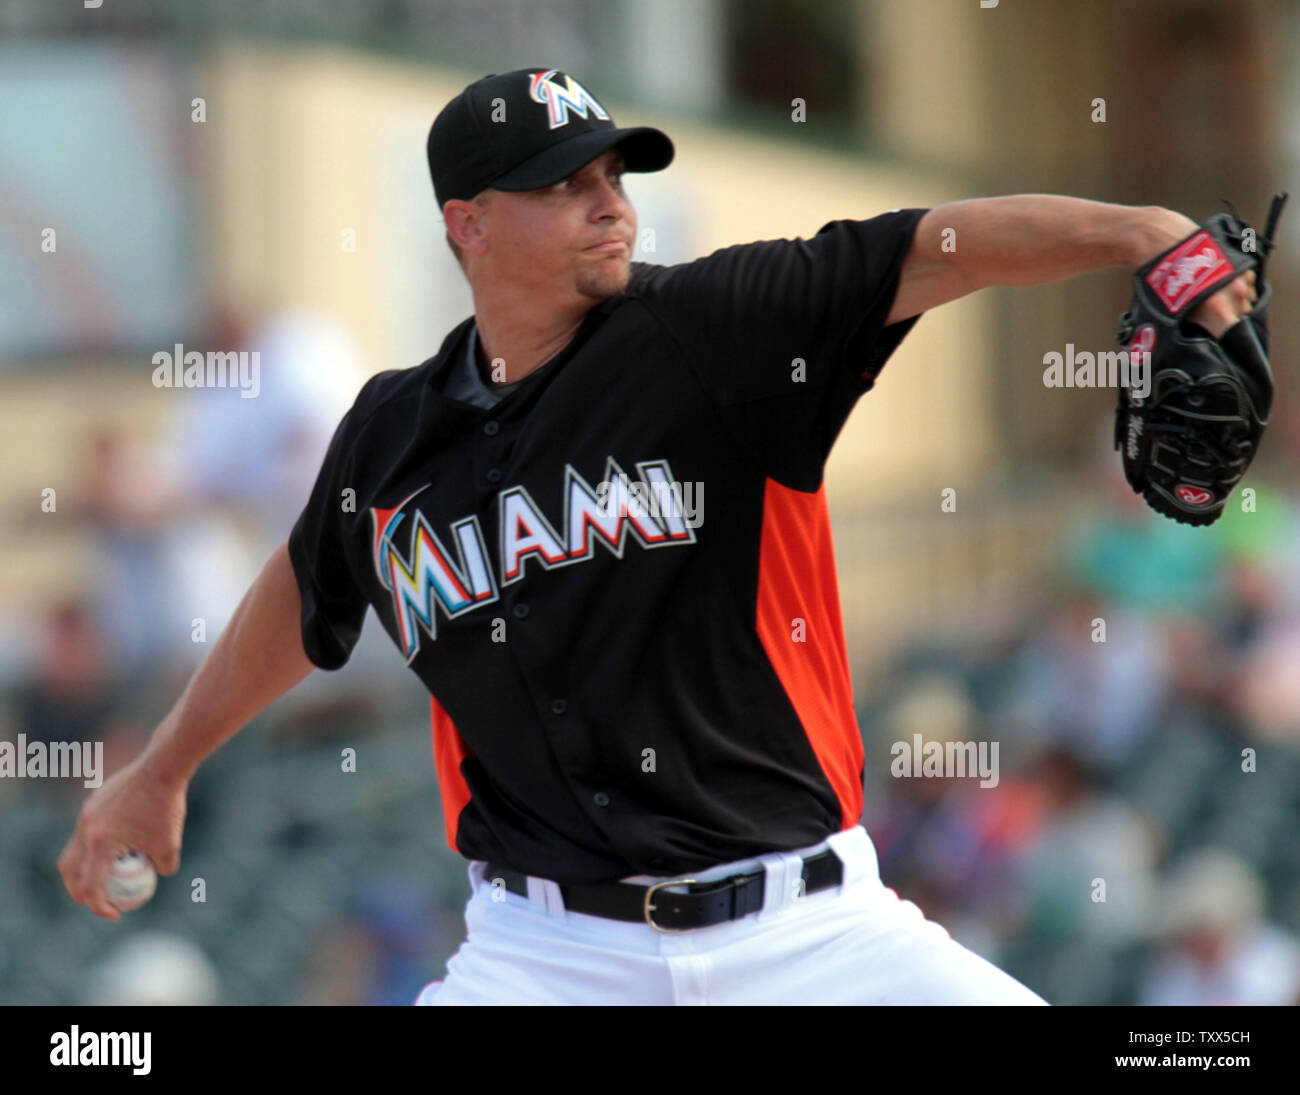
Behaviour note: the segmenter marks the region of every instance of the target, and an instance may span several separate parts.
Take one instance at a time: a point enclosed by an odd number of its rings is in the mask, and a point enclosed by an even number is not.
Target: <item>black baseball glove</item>
[[[1218,213],[1194,233],[1135,271],[1136,292],[1129,310],[1122,316],[1116,337],[1129,354],[1131,368],[1139,368],[1143,352],[1151,354],[1145,374],[1151,384],[1145,397],[1131,385],[1120,387],[1114,446],[1120,448],[1128,484],[1157,512],[1191,525],[1210,525],[1220,517],[1226,501],[1256,455],[1270,412],[1274,386],[1268,359],[1267,309],[1271,294],[1263,272],[1287,193],[1274,196],[1263,234],[1256,234],[1225,200],[1231,213]],[[1217,340],[1188,317],[1204,299],[1253,268],[1258,299],[1251,311]]]

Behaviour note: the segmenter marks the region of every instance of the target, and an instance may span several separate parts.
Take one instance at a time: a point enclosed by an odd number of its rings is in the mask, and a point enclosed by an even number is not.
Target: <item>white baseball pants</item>
[[[845,864],[843,885],[800,897],[800,855],[780,852],[690,873],[701,882],[763,867],[766,871],[764,908],[741,919],[678,934],[662,934],[647,924],[621,922],[564,910],[556,882],[530,877],[528,898],[491,886],[480,860],[468,865],[472,894],[466,906],[467,939],[448,962],[445,979],[427,984],[414,1003],[418,1005],[496,1005],[503,1004],[672,1005],[865,1004],[876,1005],[1044,1005],[1046,1001],[983,958],[955,942],[944,927],[925,919],[920,909],[882,884],[874,845],[860,824],[801,852],[814,853],[830,846]],[[637,875],[624,880],[645,883],[661,879]]]

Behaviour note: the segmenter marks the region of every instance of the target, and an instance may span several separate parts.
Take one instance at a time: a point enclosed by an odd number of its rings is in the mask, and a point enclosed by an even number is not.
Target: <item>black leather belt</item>
[[[688,878],[659,882],[649,886],[617,881],[594,885],[564,885],[560,888],[565,910],[627,922],[645,922],[658,931],[670,933],[711,926],[738,918],[763,909],[766,872],[762,869],[704,883]],[[803,859],[801,887],[795,899],[842,884],[843,863],[830,848]],[[527,874],[488,862],[484,878],[490,883],[499,878],[509,892],[528,897]],[[686,892],[674,892],[666,887],[686,887]]]

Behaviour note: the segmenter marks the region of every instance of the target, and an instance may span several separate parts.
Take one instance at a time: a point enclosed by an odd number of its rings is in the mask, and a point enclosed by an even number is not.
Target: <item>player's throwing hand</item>
[[[82,806],[74,833],[58,859],[58,870],[71,897],[104,918],[117,922],[122,915],[105,896],[105,882],[119,856],[133,851],[147,855],[161,875],[174,874],[178,868],[186,808],[187,780],[165,774],[153,766],[147,751],[96,789]]]

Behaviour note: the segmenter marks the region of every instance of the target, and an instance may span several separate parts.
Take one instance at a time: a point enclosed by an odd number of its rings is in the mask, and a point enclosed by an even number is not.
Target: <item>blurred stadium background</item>
[[[199,0],[106,0],[99,8],[6,0],[0,15],[0,718],[3,738],[105,742],[109,772],[134,756],[302,506],[330,431],[369,374],[420,363],[473,307],[444,240],[423,157],[426,129],[442,103],[478,75],[542,63],[576,74],[627,124],[659,124],[679,146],[672,169],[628,183],[647,237],[637,259],[673,264],[743,240],[811,235],[827,220],[998,193],[1043,192],[1178,209],[1201,221],[1228,196],[1257,224],[1274,190],[1294,189],[1300,149],[1300,4],[1286,0],[1095,0],[1091,4],[765,0],[286,0],[203,5]],[[1108,350],[1131,283],[1119,269],[1056,285],[983,292],[926,316],[851,418],[828,467],[843,602],[868,765],[868,815],[887,884],[1054,1003],[1297,1003],[1300,993],[1300,629],[1300,398],[1296,375],[1297,212],[1291,209],[1273,265],[1279,402],[1256,469],[1257,508],[1196,531],[1153,517],[1123,484],[1109,439],[1114,392],[1044,388],[1042,354],[1066,345]],[[54,866],[85,793],[79,781],[0,779],[0,1002],[409,1003],[462,942],[466,863],[448,847],[431,756],[427,697],[371,620],[353,662],[336,674],[316,673],[205,764],[192,786],[182,867],[148,906],[112,926],[67,899]],[[176,345],[261,352],[261,394],[153,388],[151,356]],[[891,779],[889,745],[914,735],[999,742],[1001,781]],[[340,773],[340,749],[358,749],[358,772]],[[938,507],[946,487],[957,489],[956,513]]]

